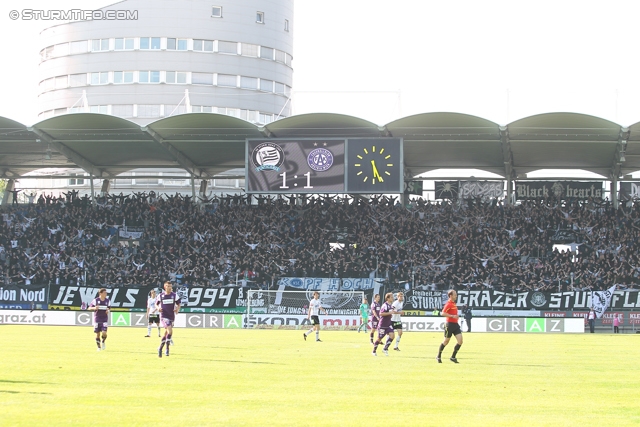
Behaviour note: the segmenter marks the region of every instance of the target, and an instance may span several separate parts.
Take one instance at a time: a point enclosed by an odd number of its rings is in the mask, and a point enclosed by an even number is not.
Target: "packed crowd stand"
[[[215,286],[234,284],[243,279],[253,284],[266,286],[281,277],[379,278],[391,284],[409,284],[437,289],[494,289],[507,291],[608,289],[614,283],[621,289],[637,289],[640,282],[640,204],[627,204],[615,210],[608,201],[562,201],[547,199],[509,205],[500,200],[470,199],[452,202],[417,199],[402,207],[398,197],[296,196],[230,196],[210,199],[151,193],[105,195],[92,204],[87,196],[79,198],[76,191],[59,198],[41,195],[31,203],[3,207],[0,225],[0,273],[4,284],[150,285],[169,280],[188,285]],[[141,239],[120,239],[119,230],[125,227],[143,231]],[[553,244],[562,238],[578,252],[553,250]]]

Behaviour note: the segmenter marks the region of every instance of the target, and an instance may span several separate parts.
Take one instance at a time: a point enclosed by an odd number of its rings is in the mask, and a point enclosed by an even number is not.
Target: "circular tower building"
[[[161,118],[189,112],[210,112],[234,116],[259,125],[290,115],[291,107],[289,100],[292,86],[293,0],[125,0],[92,12],[72,11],[75,21],[50,27],[41,32],[42,46],[40,68],[39,118],[43,119],[56,115],[78,112],[104,113],[128,119],[143,125]]]

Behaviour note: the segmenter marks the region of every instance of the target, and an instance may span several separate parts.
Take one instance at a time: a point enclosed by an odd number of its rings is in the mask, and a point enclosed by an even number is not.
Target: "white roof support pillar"
[[[612,162],[610,176],[609,176],[611,183],[610,193],[612,204],[616,210],[618,207],[618,192],[617,187],[618,181],[622,174],[622,167],[626,160],[626,154],[627,142],[630,132],[629,128],[621,127],[615,153]]]
[[[162,138],[155,132],[146,126],[140,128],[145,132],[164,149],[179,163],[181,167],[187,171],[193,177],[199,177],[208,176],[205,171],[196,166],[191,160],[169,143]]]
[[[507,181],[507,195],[506,199],[508,204],[512,203],[513,185],[513,181],[516,176],[513,166],[513,154],[511,150],[510,142],[509,138],[508,129],[506,126],[499,126],[500,134],[500,138],[501,146],[503,157],[505,173],[505,177]]]
[[[53,146],[58,151],[92,176],[97,177],[111,177],[112,175],[107,173],[102,169],[99,168],[90,161],[75,151],[71,149],[55,139],[45,132],[37,128],[29,127],[28,130],[38,136],[42,141],[46,142],[49,146]]]

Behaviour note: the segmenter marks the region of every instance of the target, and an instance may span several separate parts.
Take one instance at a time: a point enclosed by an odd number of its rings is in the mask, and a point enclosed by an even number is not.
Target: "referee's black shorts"
[[[444,336],[445,338],[449,338],[453,336],[456,336],[462,333],[460,326],[457,322],[446,322],[445,330],[444,332]]]

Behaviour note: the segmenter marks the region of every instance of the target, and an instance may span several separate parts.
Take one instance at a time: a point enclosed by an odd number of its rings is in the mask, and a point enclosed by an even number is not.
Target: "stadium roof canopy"
[[[386,137],[403,137],[405,170],[412,176],[438,169],[481,169],[511,179],[539,169],[581,169],[601,175],[604,179],[611,179],[640,170],[640,122],[627,128],[601,118],[575,113],[550,113],[527,117],[504,126],[478,117],[455,113],[428,113],[402,118],[382,126],[352,116],[322,113],[300,115],[282,119],[265,126],[258,126],[234,117],[208,113],[189,113],[165,118],[144,126],[111,115],[81,113],[56,116],[29,127],[0,116],[0,178],[18,178],[32,171],[45,168],[81,168],[96,178],[113,178],[131,169],[158,168],[180,168],[199,178],[207,178],[232,169],[245,167],[245,139],[250,138]]]

